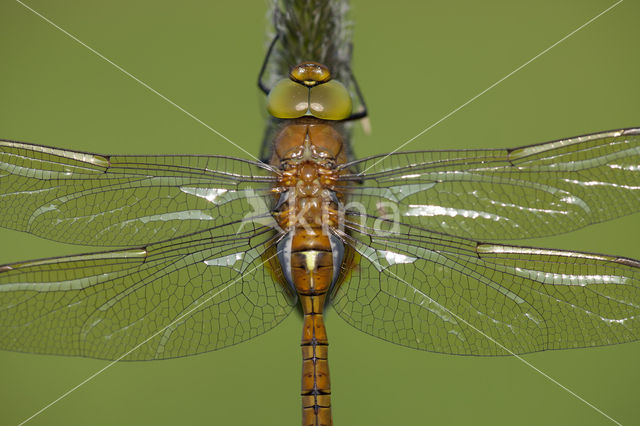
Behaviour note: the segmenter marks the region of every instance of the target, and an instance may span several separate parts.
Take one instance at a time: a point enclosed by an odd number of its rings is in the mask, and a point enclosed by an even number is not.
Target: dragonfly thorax
[[[275,138],[270,164],[280,170],[277,184],[274,190],[277,198],[273,216],[283,233],[277,247],[278,257],[287,285],[301,296],[308,293],[308,288],[316,288],[314,296],[322,307],[329,288],[333,287],[338,281],[345,253],[344,245],[338,236],[341,220],[340,207],[343,203],[344,183],[338,183],[340,174],[345,173],[339,166],[348,160],[342,137],[332,124],[313,118],[303,118],[281,128]]]
[[[336,165],[345,163],[347,159],[343,138],[339,132],[329,123],[311,118],[304,118],[293,124],[289,124],[282,128],[275,137],[270,164],[285,171],[295,167],[305,161],[311,161],[324,168],[333,169]]]

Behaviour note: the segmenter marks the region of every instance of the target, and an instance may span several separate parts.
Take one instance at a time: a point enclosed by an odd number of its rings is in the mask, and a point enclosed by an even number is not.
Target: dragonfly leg
[[[280,37],[280,33],[277,33],[274,37],[269,46],[261,67],[258,78],[258,86],[265,95],[268,95],[271,89],[267,87],[263,80],[264,74],[265,74],[268,62],[276,43]]]

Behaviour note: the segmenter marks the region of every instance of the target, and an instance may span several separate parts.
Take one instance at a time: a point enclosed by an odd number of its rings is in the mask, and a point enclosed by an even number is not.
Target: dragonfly
[[[206,243],[211,251],[200,260],[201,274],[182,272],[178,266],[169,267],[176,282],[185,279],[191,284],[207,278],[211,281],[228,281],[231,276],[249,271],[245,263],[252,266],[271,259],[269,251],[259,252],[275,228],[268,220],[275,205],[281,201],[273,195],[274,177],[278,171],[251,162],[212,156],[187,159],[183,157],[122,157],[78,152],[6,141],[4,145],[8,157],[20,158],[9,162],[13,167],[11,176],[17,180],[14,194],[21,193],[10,206],[11,212],[3,216],[5,225],[52,239],[94,245],[130,246],[135,248],[108,253],[32,263],[21,263],[5,266],[5,276],[29,276],[49,274],[48,279],[56,284],[47,287],[51,294],[63,292],[72,298],[78,289],[73,286],[86,284],[94,277],[113,274],[116,268],[163,268],[147,260],[148,253],[158,247],[162,261],[176,265],[174,254],[186,260],[187,253],[179,250],[186,247],[191,257],[198,252],[198,241]],[[526,147],[509,151],[429,152],[402,154],[354,161],[342,166],[343,170],[367,169],[365,173],[345,173],[337,179],[354,187],[344,191],[345,199],[363,205],[367,214],[366,220],[358,225],[346,224],[348,229],[342,236],[359,257],[358,266],[345,267],[345,281],[335,286],[334,307],[360,329],[373,330],[363,319],[355,319],[354,304],[371,305],[365,288],[370,281],[382,281],[381,276],[411,269],[426,271],[426,266],[416,267],[416,262],[428,259],[418,256],[417,247],[424,250],[428,240],[434,245],[434,235],[451,235],[449,243],[467,238],[496,240],[500,237],[529,237],[567,231],[589,223],[607,219],[633,210],[606,211],[611,205],[600,206],[598,216],[590,217],[586,209],[568,198],[576,196],[575,191],[549,186],[566,192],[565,206],[577,206],[568,216],[581,218],[549,224],[544,214],[553,215],[553,209],[537,206],[517,205],[513,202],[533,198],[503,194],[506,198],[487,199],[487,206],[498,205],[495,213],[479,209],[480,203],[468,208],[447,198],[456,192],[437,188],[441,184],[449,184],[447,179],[435,179],[442,174],[470,173],[481,188],[486,184],[485,196],[509,181],[508,170],[518,169],[521,174],[536,173],[525,169],[530,156],[536,157],[531,167],[540,166],[539,175],[550,172],[544,168],[547,150],[553,152],[553,162],[546,166],[564,165],[566,173],[576,173],[570,168],[583,161],[594,165],[610,157],[618,157],[606,166],[619,166],[622,173],[634,170],[633,156],[627,156],[633,149],[638,129],[626,129],[552,142],[537,148]],[[94,353],[65,344],[65,335],[37,334],[42,349],[26,347],[29,351],[68,354],[72,353],[111,359],[121,354],[124,347],[132,345],[136,329],[147,331],[148,321],[155,322],[150,328],[163,325],[158,306],[155,313],[138,318],[125,328],[119,328],[107,337],[121,343],[100,347],[89,344]],[[291,309],[291,301],[276,265],[270,268],[257,269],[249,274],[260,276],[253,288],[247,284],[247,294],[235,294],[251,303],[255,300],[268,300],[259,316],[274,325]],[[624,270],[636,267],[633,260],[615,257],[585,255],[511,248],[511,253],[499,245],[477,246],[496,258],[512,256],[524,265],[535,260],[522,258],[543,256],[547,259],[570,258],[572,263],[578,259],[599,268],[603,262]],[[148,357],[152,359],[182,355],[179,350],[198,352],[197,346],[180,345],[177,354],[168,351],[172,337],[180,333],[180,327],[187,327],[186,321],[175,330],[170,328],[163,336],[166,341],[149,352],[132,353],[131,359]],[[370,334],[385,333],[385,339],[409,346],[430,345],[441,339],[424,340],[410,337],[392,324],[390,330],[379,326]],[[376,219],[382,217],[381,224],[386,222],[386,208],[397,208],[403,219],[396,229],[385,230],[379,235],[367,231],[375,229]],[[45,179],[59,184],[68,179],[70,190],[62,193],[46,188],[35,189],[28,181]],[[86,324],[86,337],[105,326],[105,321],[114,321],[96,311]],[[518,353],[547,348],[533,339],[527,343],[532,349],[509,344],[508,348]],[[602,204],[600,192],[585,191],[595,199],[587,198],[586,207]],[[476,175],[500,173],[501,167],[506,175],[506,181],[501,183],[492,175],[484,181]],[[209,342],[215,347],[235,343],[236,334],[226,333],[224,342]],[[189,232],[203,233],[193,224],[206,224],[209,234],[199,240]],[[483,343],[474,350],[500,352],[488,342],[478,338]],[[39,202],[36,194],[55,194],[54,201]],[[78,278],[72,274],[89,268],[97,274]],[[250,329],[246,335],[242,329],[239,340],[252,337],[263,331]],[[238,305],[228,298],[226,312],[237,312]],[[633,182],[625,176],[622,180],[613,179],[609,187]],[[250,315],[237,322],[255,323],[255,317],[241,309],[243,315]],[[510,231],[510,221],[516,226],[526,222],[525,231]],[[447,349],[428,348],[447,353],[456,353],[451,346],[462,339],[454,340]],[[174,294],[184,310],[185,300],[193,299],[180,294]],[[550,192],[539,188],[528,188],[521,191],[545,194]],[[26,201],[26,193],[36,197],[36,207]],[[519,301],[516,292],[510,296],[501,293],[505,300]],[[224,241],[224,246],[211,245],[220,235]],[[450,185],[463,185],[464,180],[451,178]],[[580,147],[588,151],[604,151],[591,158]],[[139,199],[153,201],[158,204],[146,206]],[[167,243],[161,243],[176,235],[186,235]],[[145,191],[159,191],[154,197],[147,197]],[[139,303],[146,303],[144,297],[134,296]],[[407,302],[409,292],[397,299]],[[24,291],[15,283],[11,291]],[[461,270],[459,276],[470,276],[467,270]],[[240,211],[242,219],[230,220]],[[460,197],[479,197],[468,192]],[[501,209],[519,213],[500,214]],[[464,256],[462,246],[455,256]],[[83,183],[79,187],[76,179],[79,175]],[[574,182],[570,188],[578,188],[581,184]],[[355,235],[367,236],[347,241]],[[103,181],[94,178],[101,172]],[[429,311],[446,323],[445,318]],[[556,155],[566,159],[558,163]],[[145,284],[145,290],[157,287]],[[70,270],[59,265],[73,265]],[[129,273],[121,280],[131,280]],[[66,301],[56,300],[57,307]],[[216,226],[216,220],[227,221]],[[49,265],[55,265],[53,271],[48,270]],[[549,210],[533,213],[535,209]],[[418,233],[424,227],[426,234]],[[261,210],[266,206],[269,214]],[[448,334],[456,335],[444,327]],[[105,308],[104,312],[116,312]],[[508,275],[508,270],[499,273]],[[166,304],[176,306],[173,301]],[[529,209],[531,218],[526,215]]]
[[[303,311],[303,425],[332,425],[327,340],[322,311],[329,301],[343,319],[360,330],[396,344],[439,353],[490,356],[623,343],[638,339],[640,262],[625,257],[479,242],[503,237],[529,238],[562,232],[634,212],[640,207],[640,128],[620,129],[505,150],[419,151],[385,154],[348,162],[343,139],[331,124],[355,117],[349,92],[323,65],[308,61],[297,66],[269,92],[268,111],[285,123],[275,139],[269,164],[221,156],[122,156],[87,153],[6,140],[0,142],[3,196],[0,225],[62,242],[122,247],[109,251],[13,263],[0,267],[0,343],[7,350],[111,359],[152,360],[194,355],[250,340],[276,326],[300,303]]]

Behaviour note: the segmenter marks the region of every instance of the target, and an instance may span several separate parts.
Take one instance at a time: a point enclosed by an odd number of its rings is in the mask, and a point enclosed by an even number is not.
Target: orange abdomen
[[[313,240],[316,244],[316,249],[310,250],[303,245],[293,246],[291,256],[291,275],[303,309],[304,320],[301,344],[303,360],[301,394],[302,398],[303,426],[327,426],[332,425],[330,396],[331,392],[328,362],[328,341],[323,318],[323,311],[333,277],[333,259],[328,237],[315,235]],[[305,238],[297,238],[301,241],[309,241]],[[297,234],[306,232],[303,230],[298,230]]]

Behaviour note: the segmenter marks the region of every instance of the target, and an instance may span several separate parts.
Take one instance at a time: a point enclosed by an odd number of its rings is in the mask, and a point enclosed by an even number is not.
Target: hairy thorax
[[[298,249],[321,249],[328,245],[326,240],[328,228],[338,228],[340,220],[339,206],[343,201],[343,189],[336,183],[340,172],[337,166],[346,162],[346,156],[341,135],[329,124],[311,119],[304,119],[288,125],[279,132],[275,139],[271,164],[282,170],[275,192],[277,196],[276,220],[283,231],[293,232],[294,246]]]

